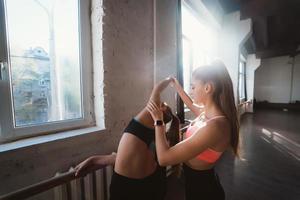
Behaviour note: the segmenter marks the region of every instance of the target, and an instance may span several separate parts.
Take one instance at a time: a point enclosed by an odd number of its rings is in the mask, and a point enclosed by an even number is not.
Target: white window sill
[[[0,153],[17,149],[30,146],[49,142],[63,139],[72,137],[89,133],[95,133],[104,130],[104,128],[95,126],[96,127],[92,127],[67,131],[53,134],[38,136],[30,138],[23,139],[16,141],[3,144],[0,144]]]

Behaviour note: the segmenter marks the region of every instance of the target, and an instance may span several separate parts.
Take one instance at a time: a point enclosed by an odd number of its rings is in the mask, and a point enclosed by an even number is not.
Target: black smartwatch
[[[161,120],[157,120],[154,122],[154,126],[160,126],[164,125],[164,122]]]

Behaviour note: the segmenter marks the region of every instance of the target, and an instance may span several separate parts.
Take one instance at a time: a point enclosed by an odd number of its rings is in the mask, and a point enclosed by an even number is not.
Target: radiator
[[[113,170],[112,166],[108,166],[88,174],[85,177],[73,180],[70,182],[58,186],[54,188],[54,200],[109,200],[109,187]],[[54,176],[59,176],[60,174],[59,172]],[[69,171],[74,171],[71,167]]]

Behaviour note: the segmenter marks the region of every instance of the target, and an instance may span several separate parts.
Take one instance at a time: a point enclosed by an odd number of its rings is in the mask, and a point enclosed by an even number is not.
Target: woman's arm
[[[177,92],[183,101],[187,106],[196,116],[200,115],[203,110],[204,109],[199,106],[194,104],[192,100],[189,96],[184,90],[176,78],[171,78],[175,88]]]
[[[98,166],[104,165],[102,166],[110,165],[114,165],[115,163],[116,158],[116,154],[114,151],[112,154],[108,155],[100,155],[92,156],[88,158],[80,163],[75,167],[75,176],[79,176],[85,174],[87,170],[93,167]]]
[[[153,101],[154,102],[158,105],[160,105],[160,95],[163,90],[168,86],[171,81],[171,79],[169,78],[167,78],[163,80],[156,85],[154,87],[152,91],[151,96],[150,95],[149,101]],[[138,120],[144,125],[151,128],[154,128],[153,123],[154,125],[154,122],[150,114],[145,107],[141,112],[137,114],[136,119]]]
[[[155,129],[156,142],[156,147],[159,165],[163,166],[172,165],[187,161],[194,157],[208,148],[213,145],[222,138],[222,133],[217,125],[213,123],[210,123],[198,130],[194,135],[172,147],[169,147],[167,141],[165,134],[165,126],[156,126]],[[152,102],[148,103],[147,108],[154,120],[162,120],[162,113],[157,105]]]
[[[151,94],[149,101],[153,101],[154,102],[158,105],[160,105],[160,95],[163,90],[171,83],[172,79],[171,78],[167,78],[161,81],[157,84],[154,87]]]

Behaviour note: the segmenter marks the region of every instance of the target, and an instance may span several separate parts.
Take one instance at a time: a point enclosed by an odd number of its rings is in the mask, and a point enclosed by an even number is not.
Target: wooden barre
[[[46,191],[55,187],[71,181],[86,176],[86,175],[95,171],[101,169],[105,168],[107,166],[97,166],[86,170],[86,173],[85,173],[80,176],[75,176],[75,171],[73,170],[68,172],[62,173],[59,175],[43,181],[25,187],[12,192],[4,195],[0,196],[0,200],[15,200],[24,199]]]

